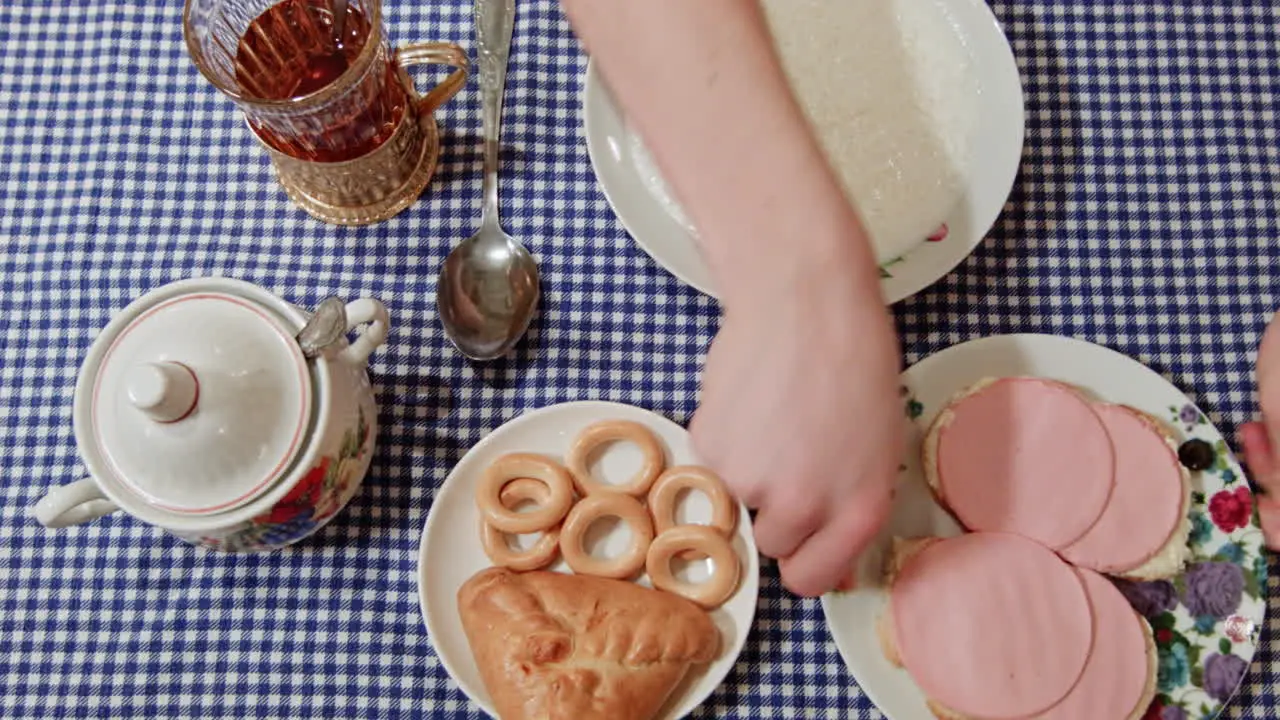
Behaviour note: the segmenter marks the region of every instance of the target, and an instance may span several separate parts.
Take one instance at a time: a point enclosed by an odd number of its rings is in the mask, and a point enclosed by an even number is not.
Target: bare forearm
[[[702,244],[727,304],[771,285],[779,273],[807,273],[813,266],[829,271],[833,264],[867,290],[858,297],[879,303],[878,276],[865,232],[840,188],[792,95],[776,58],[764,19],[755,0],[562,0],[574,26],[634,127],[641,133],[672,188],[699,229]]]

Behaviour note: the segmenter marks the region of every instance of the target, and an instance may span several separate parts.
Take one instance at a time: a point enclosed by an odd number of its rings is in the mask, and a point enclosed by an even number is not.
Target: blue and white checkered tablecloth
[[[0,718],[479,717],[433,655],[418,611],[415,552],[434,490],[460,455],[484,434],[523,411],[561,401],[598,398],[637,404],[686,422],[694,409],[701,359],[717,323],[718,306],[670,277],[628,240],[594,181],[578,110],[585,60],[555,0],[520,1],[505,115],[508,156],[501,192],[507,227],[538,255],[545,273],[545,308],[518,358],[474,368],[448,347],[433,310],[435,273],[450,243],[471,233],[477,219],[480,176],[478,94],[474,82],[439,114],[444,136],[443,163],[428,196],[393,221],[357,230],[323,226],[288,203],[235,109],[194,70],[181,39],[181,2],[9,0],[0,5],[0,582]],[[1117,348],[1162,372],[1201,404],[1228,434],[1257,411],[1251,369],[1259,334],[1280,299],[1280,136],[1280,6],[1270,0],[1127,2],[994,0],[1023,72],[1029,126],[1023,168],[1009,206],[988,241],[950,276],[896,308],[909,362],[954,343],[992,333],[1034,331],[1071,335]],[[282,553],[227,557],[197,550],[121,515],[60,533],[42,529],[27,512],[38,496],[82,474],[70,425],[77,367],[98,330],[134,297],[167,281],[206,274],[236,275],[308,306],[328,295],[382,297],[392,309],[396,328],[372,368],[383,425],[372,473],[348,510],[314,539]],[[789,597],[766,567],[757,621],[740,663],[697,717],[879,718],[841,663],[815,602]],[[470,4],[465,2],[388,0],[392,40],[455,40],[470,48]],[[1280,668],[1271,622],[1230,718],[1278,717]]]

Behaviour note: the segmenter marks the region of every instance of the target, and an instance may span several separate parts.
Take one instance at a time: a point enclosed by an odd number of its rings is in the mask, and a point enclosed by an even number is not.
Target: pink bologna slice
[[[1092,613],[1080,577],[1051,551],[1021,536],[999,533],[973,533],[935,542],[908,561],[893,585],[890,599],[898,648],[905,668],[928,697],[963,715],[998,720],[1026,718],[1048,710],[1062,700],[1081,677],[1093,639]]]
[[[1112,443],[1104,425],[1087,400],[1062,383],[1033,378],[1001,378],[949,406],[951,421],[940,428],[936,463],[942,495],[961,523],[973,531],[1013,532],[1038,541],[1057,551],[1083,536],[1100,517],[1114,484],[1115,462]]]
[[[1116,483],[1111,497],[1097,523],[1080,539],[1062,550],[1063,557],[1071,563],[1106,573],[1123,572],[1137,568],[1150,559],[1169,541],[1183,514],[1184,493],[1180,466],[1176,453],[1148,420],[1133,410],[1119,405],[1095,405],[1113,442],[1116,455]]]
[[[1079,720],[1089,718],[1123,720],[1131,716],[1142,697],[1152,676],[1147,641],[1141,625],[1142,621],[1120,592],[1105,577],[1086,569],[1077,569],[1092,609],[1095,629],[1093,646],[1081,678],[1063,701],[1038,717],[1036,720]]]

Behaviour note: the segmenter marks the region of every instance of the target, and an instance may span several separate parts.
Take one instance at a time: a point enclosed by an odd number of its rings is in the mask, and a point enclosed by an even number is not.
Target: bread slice
[[[1190,559],[1189,537],[1191,529],[1190,511],[1191,501],[1191,479],[1189,471],[1180,462],[1176,464],[1179,471],[1182,490],[1182,510],[1177,526],[1160,550],[1140,566],[1113,574],[1128,579],[1140,581],[1149,581],[1174,578],[1182,573]],[[1174,430],[1158,418],[1129,406],[1123,406],[1147,424],[1150,429],[1161,437],[1177,457],[1179,444]]]
[[[1123,720],[1141,720],[1156,697],[1157,691],[1158,669],[1158,653],[1153,630],[1147,620],[1135,611],[1135,615],[1139,618],[1141,628],[1146,646],[1147,672],[1147,680],[1135,709]]]
[[[1142,565],[1112,575],[1140,581],[1170,579],[1180,574],[1191,556],[1188,542],[1191,526],[1189,510],[1191,499],[1191,481],[1188,471],[1179,463],[1183,497],[1183,512],[1178,523],[1164,545]],[[941,432],[955,419],[953,408],[961,401],[1003,378],[984,378],[953,395],[935,417],[926,431],[921,448],[921,464],[927,484],[936,502],[958,522],[955,512],[948,505],[941,483],[938,458]],[[1137,415],[1170,446],[1176,457],[1178,445],[1174,431],[1157,418],[1129,406],[1123,406]],[[1059,381],[1045,380],[1070,388],[1091,403],[1101,402],[1082,389]]]
[[[885,561],[883,570],[886,593],[891,593],[894,582],[912,557],[942,538],[930,537],[906,539],[894,537]],[[1146,645],[1147,681],[1139,700],[1130,714],[1121,720],[1140,720],[1155,698],[1156,690],[1158,653],[1152,629],[1146,620],[1135,613],[1139,620]],[[877,620],[877,635],[883,655],[895,667],[905,670],[895,637],[891,603],[886,601],[884,608]],[[930,698],[926,698],[926,705],[937,720],[984,720],[959,713]]]
[[[456,598],[463,626],[481,676],[501,720],[652,720],[692,666],[712,661],[719,653],[720,633],[708,613],[682,597],[624,581],[544,571],[518,573],[502,568],[489,568],[474,575],[460,589]]]

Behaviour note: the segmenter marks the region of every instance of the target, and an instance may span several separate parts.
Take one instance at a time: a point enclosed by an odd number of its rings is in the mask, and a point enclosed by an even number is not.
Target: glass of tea
[[[357,224],[384,219],[407,207],[425,188],[438,158],[438,133],[432,113],[465,85],[468,72],[467,53],[452,43],[417,43],[389,49],[379,0],[185,0],[184,34],[190,54],[202,74],[237,104],[257,139],[265,146],[289,196],[314,215],[330,222]],[[420,96],[404,68],[428,62],[453,66],[450,77]]]

